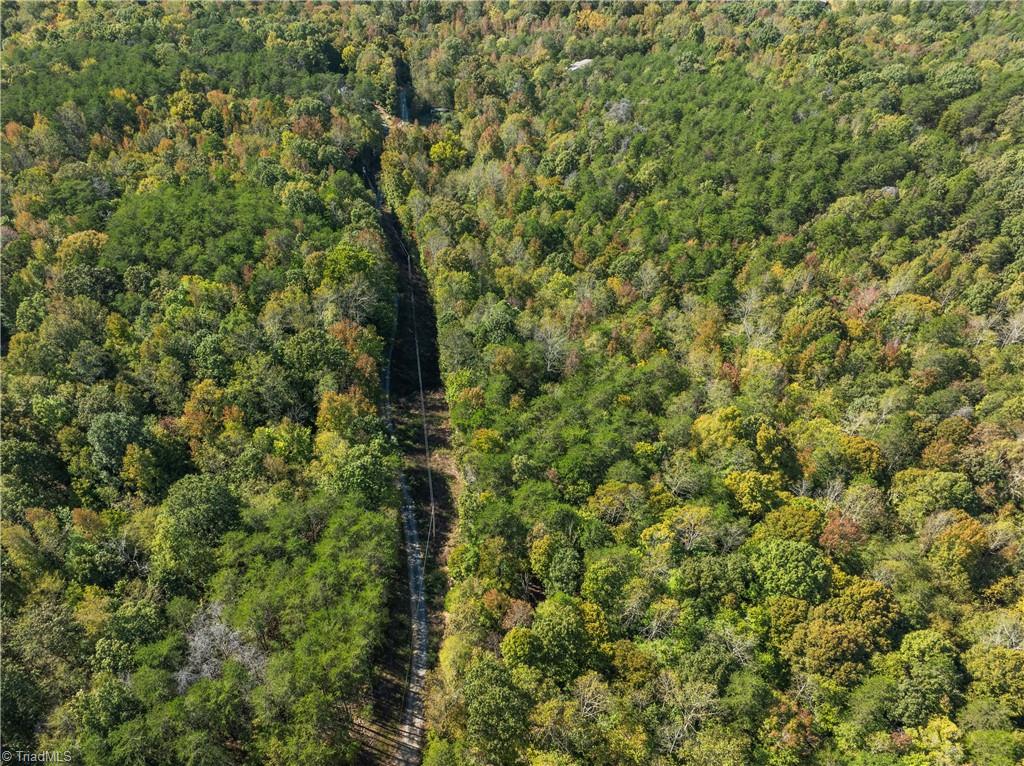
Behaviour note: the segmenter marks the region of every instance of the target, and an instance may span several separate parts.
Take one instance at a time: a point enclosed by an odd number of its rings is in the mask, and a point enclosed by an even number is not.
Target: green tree
[[[905,634],[898,650],[883,659],[882,663],[887,673],[897,681],[893,694],[891,711],[894,718],[907,726],[919,726],[925,724],[932,716],[949,714],[958,685],[959,673],[956,664],[956,650],[948,640],[933,630],[922,630]]]
[[[216,564],[211,554],[223,534],[237,525],[239,502],[223,478],[200,475],[190,475],[176,482],[170,489],[157,517],[157,526],[153,544],[153,558],[150,576],[153,582],[170,593],[195,594],[215,569]]]
[[[484,757],[492,759],[501,764],[513,764],[518,762],[528,725],[529,699],[512,684],[508,671],[500,661],[487,656],[474,660],[465,671],[464,691],[467,700],[466,711],[466,728],[468,743]]]
[[[566,684],[578,676],[588,667],[591,660],[592,648],[583,613],[577,600],[563,593],[556,593],[542,602],[536,610],[532,631],[541,647],[541,666],[557,683]]]
[[[757,588],[767,597],[786,596],[811,601],[819,601],[827,592],[830,581],[830,572],[825,562],[817,550],[807,543],[775,538],[769,538],[755,545],[750,552],[750,565],[756,577]]]

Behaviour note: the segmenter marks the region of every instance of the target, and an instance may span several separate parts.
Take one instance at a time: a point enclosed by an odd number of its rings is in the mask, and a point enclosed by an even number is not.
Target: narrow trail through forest
[[[452,506],[449,490],[449,435],[448,414],[439,367],[435,317],[426,279],[394,216],[381,208],[381,223],[399,276],[395,329],[383,381],[388,424],[403,452],[403,467],[400,475],[402,540],[406,562],[406,580],[392,597],[389,643],[380,662],[381,670],[373,687],[369,718],[355,721],[354,733],[361,748],[359,763],[419,765],[425,730],[423,693],[431,656],[440,640],[445,578],[439,567]]]

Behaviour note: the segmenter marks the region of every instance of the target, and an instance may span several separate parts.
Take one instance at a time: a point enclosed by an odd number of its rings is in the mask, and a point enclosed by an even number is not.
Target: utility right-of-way
[[[415,253],[404,237],[397,219],[387,210],[377,191],[380,220],[398,276],[399,288],[396,300],[396,319],[382,381],[388,426],[403,451],[403,468],[398,478],[401,492],[400,518],[406,565],[408,608],[405,619],[398,614],[398,592],[393,600],[392,633],[383,670],[374,691],[372,719],[357,723],[356,738],[362,743],[361,762],[413,766],[421,762],[424,737],[424,688],[430,661],[432,632],[440,633],[442,593],[428,584],[444,582],[440,577],[431,579],[430,574],[436,571],[451,505],[446,471],[439,470],[434,460],[448,448],[448,415],[439,368],[435,317],[426,279]],[[367,181],[376,192],[376,185],[367,172]]]
[[[422,440],[415,440],[411,458],[419,451],[424,471],[432,532],[437,509],[435,499],[429,427],[426,406],[426,384],[424,378],[424,362],[429,363],[428,373],[434,373],[437,365],[436,352],[426,361],[416,304],[427,299],[425,293],[417,295],[417,287],[424,291],[426,286],[413,263],[412,254],[390,216],[384,215],[382,220],[401,278],[402,289],[398,305],[398,323],[389,356],[385,388],[389,426],[394,431],[398,428],[391,394],[406,389],[399,401],[408,415],[408,399],[417,400]],[[417,516],[417,505],[404,469],[399,478],[402,496],[401,517],[407,565],[410,612],[410,654],[400,732],[400,745],[396,761],[404,766],[420,763],[424,726],[423,694],[429,658],[429,628],[425,574],[427,548],[421,538]],[[439,373],[430,377],[429,384],[439,384]],[[433,311],[423,319],[433,320]],[[396,359],[405,363],[396,369]],[[405,379],[395,376],[396,372],[404,373]],[[395,384],[400,381],[405,383],[401,388]],[[411,379],[415,367],[415,384]]]

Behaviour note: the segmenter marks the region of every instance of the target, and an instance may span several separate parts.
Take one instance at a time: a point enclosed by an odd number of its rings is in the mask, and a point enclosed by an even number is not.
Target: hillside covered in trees
[[[1024,756],[1024,10],[1019,3],[496,3],[343,5],[3,5],[3,746],[71,751],[85,764],[268,764],[361,762],[351,732],[380,646],[409,639],[387,634],[387,598],[400,581],[396,446],[383,427],[381,378],[395,321],[396,282],[370,178],[418,251],[429,279],[462,488],[444,567],[449,580],[443,640],[427,685],[424,763],[430,766],[680,764],[699,766],[1015,766]]]

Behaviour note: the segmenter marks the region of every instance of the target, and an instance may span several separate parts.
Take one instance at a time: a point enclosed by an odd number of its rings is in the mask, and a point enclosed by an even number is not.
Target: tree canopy
[[[381,378],[394,325],[397,281],[377,205],[392,213],[420,257],[430,285],[461,488],[444,566],[449,581],[443,636],[428,683],[426,765],[840,764],[1014,766],[1024,757],[1024,23],[1019,3],[905,2],[200,4],[3,3],[0,347],[2,351],[3,746],[72,752],[85,765],[358,763],[352,729],[387,631],[387,599],[397,582],[396,444],[383,425]]]

